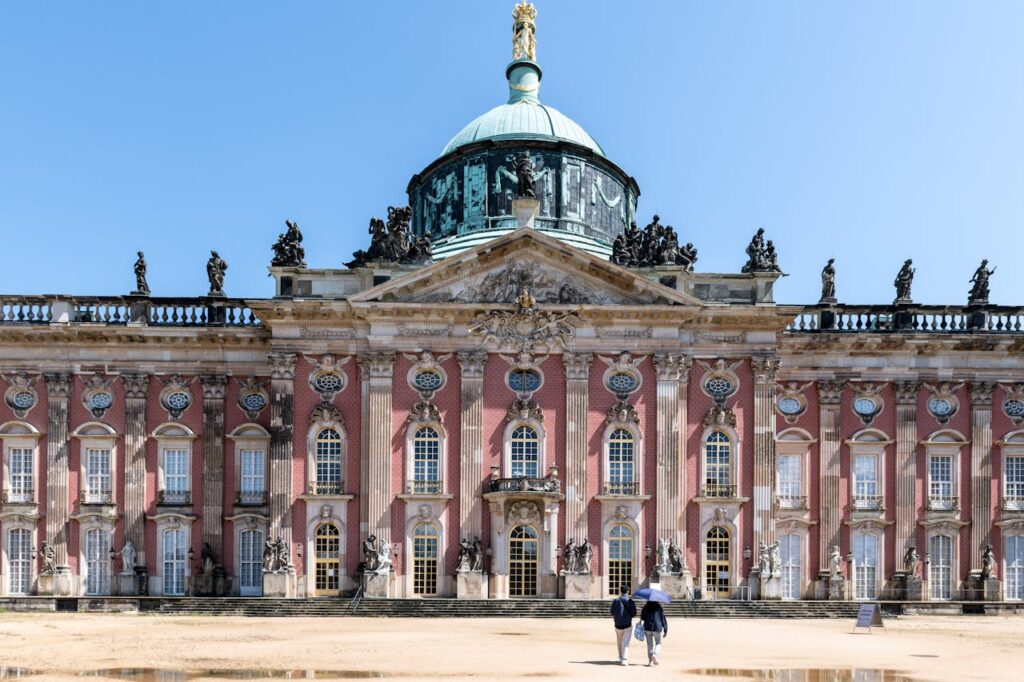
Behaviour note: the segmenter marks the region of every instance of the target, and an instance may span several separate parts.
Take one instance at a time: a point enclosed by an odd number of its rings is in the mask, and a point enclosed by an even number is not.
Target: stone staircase
[[[339,617],[504,618],[608,618],[609,602],[529,599],[503,600],[409,599],[364,599],[353,607],[351,600],[328,598],[304,599],[236,598],[208,599],[151,599],[140,599],[140,612],[147,613],[187,615],[284,617]],[[721,600],[717,601],[679,601],[665,606],[668,617],[717,618],[855,618],[859,604],[848,602],[770,602]]]

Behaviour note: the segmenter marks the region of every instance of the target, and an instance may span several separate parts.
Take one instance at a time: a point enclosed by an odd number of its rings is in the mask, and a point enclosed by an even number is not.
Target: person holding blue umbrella
[[[643,626],[647,647],[649,661],[648,666],[659,665],[658,657],[661,651],[662,639],[668,636],[668,620],[660,603],[671,603],[671,597],[662,591],[650,588],[645,588],[636,592],[634,597],[647,600],[640,614],[640,619]]]

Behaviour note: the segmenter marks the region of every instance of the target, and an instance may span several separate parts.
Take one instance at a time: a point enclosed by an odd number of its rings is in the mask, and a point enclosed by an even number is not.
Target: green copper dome
[[[541,68],[532,61],[518,60],[509,65],[506,74],[508,78],[510,91],[509,101],[492,109],[474,120],[466,126],[451,139],[442,151],[442,157],[465,145],[484,140],[560,140],[570,142],[592,150],[598,155],[605,156],[599,144],[577,123],[552,107],[541,104],[537,95],[541,78]]]

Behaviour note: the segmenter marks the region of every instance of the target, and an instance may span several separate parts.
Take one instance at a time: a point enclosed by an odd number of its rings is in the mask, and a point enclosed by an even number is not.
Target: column
[[[841,447],[840,402],[845,382],[828,380],[817,382],[820,433],[819,440],[819,525],[820,531],[819,554],[819,567],[823,570],[829,566],[829,558],[831,546],[840,545],[840,534],[843,510],[840,505],[840,453]]]
[[[44,377],[47,387],[48,402],[47,445],[47,477],[46,540],[55,550],[55,562],[60,573],[68,573],[69,476],[69,399],[73,386],[71,374],[65,373],[46,373]]]
[[[893,384],[896,406],[896,462],[895,541],[897,566],[909,546],[916,545],[916,529],[917,513],[916,498],[917,398],[919,386],[917,382],[898,382]]]
[[[126,541],[130,541],[136,550],[136,564],[142,566],[146,566],[145,537],[145,519],[146,445],[147,434],[146,423],[146,405],[149,376],[145,374],[126,374],[121,376],[125,391],[125,406],[126,412],[124,448],[125,486],[123,498],[124,529]]]
[[[992,441],[992,395],[995,384],[986,382],[975,382],[970,386],[972,424],[971,447],[971,540],[969,550],[969,562],[971,572],[982,570],[981,555],[985,545],[991,543],[992,511],[991,507]]]
[[[685,424],[686,406],[685,391],[691,359],[683,355],[673,354],[655,354],[654,359],[657,377],[657,422],[656,426],[657,448],[656,488],[655,493],[656,519],[656,541],[660,539],[674,540],[679,547],[685,547],[685,507],[686,503],[685,486]]]
[[[761,542],[770,544],[776,540],[773,513],[773,484],[775,472],[775,404],[777,373],[780,361],[775,357],[753,357],[751,363],[754,379],[754,431],[753,454],[753,531],[750,547],[757,548]]]
[[[390,510],[392,499],[391,483],[392,397],[392,381],[394,352],[374,352],[360,356],[359,361],[364,388],[363,394],[366,438],[362,446],[366,485],[359,493],[369,534],[374,534],[380,543],[391,543],[391,521]]]
[[[222,564],[223,558],[224,464],[225,404],[226,380],[224,376],[205,375],[200,377],[203,393],[203,517],[202,524],[203,542],[209,543],[216,561]],[[290,488],[290,475],[288,479]]]
[[[275,352],[267,355],[271,365],[271,410],[268,501],[270,516],[269,539],[279,538],[291,545],[292,529],[291,506],[292,491],[294,399],[295,354]]]
[[[461,537],[471,538],[481,536],[484,510],[480,490],[483,480],[483,377],[488,353],[481,351],[459,353],[461,397],[460,432],[459,531]]]
[[[588,538],[587,498],[588,462],[587,421],[589,402],[589,371],[592,357],[590,353],[567,353],[563,353],[563,363],[566,376],[566,461],[564,474],[566,514],[566,541],[571,539],[579,542]]]

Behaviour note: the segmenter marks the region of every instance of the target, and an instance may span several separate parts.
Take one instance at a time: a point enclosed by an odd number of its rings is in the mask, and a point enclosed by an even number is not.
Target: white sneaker
[[[659,662],[656,655],[652,659],[652,663],[655,665],[659,665]]]
[[[628,666],[628,662],[626,660],[622,659],[620,659],[620,665],[623,666]]]

